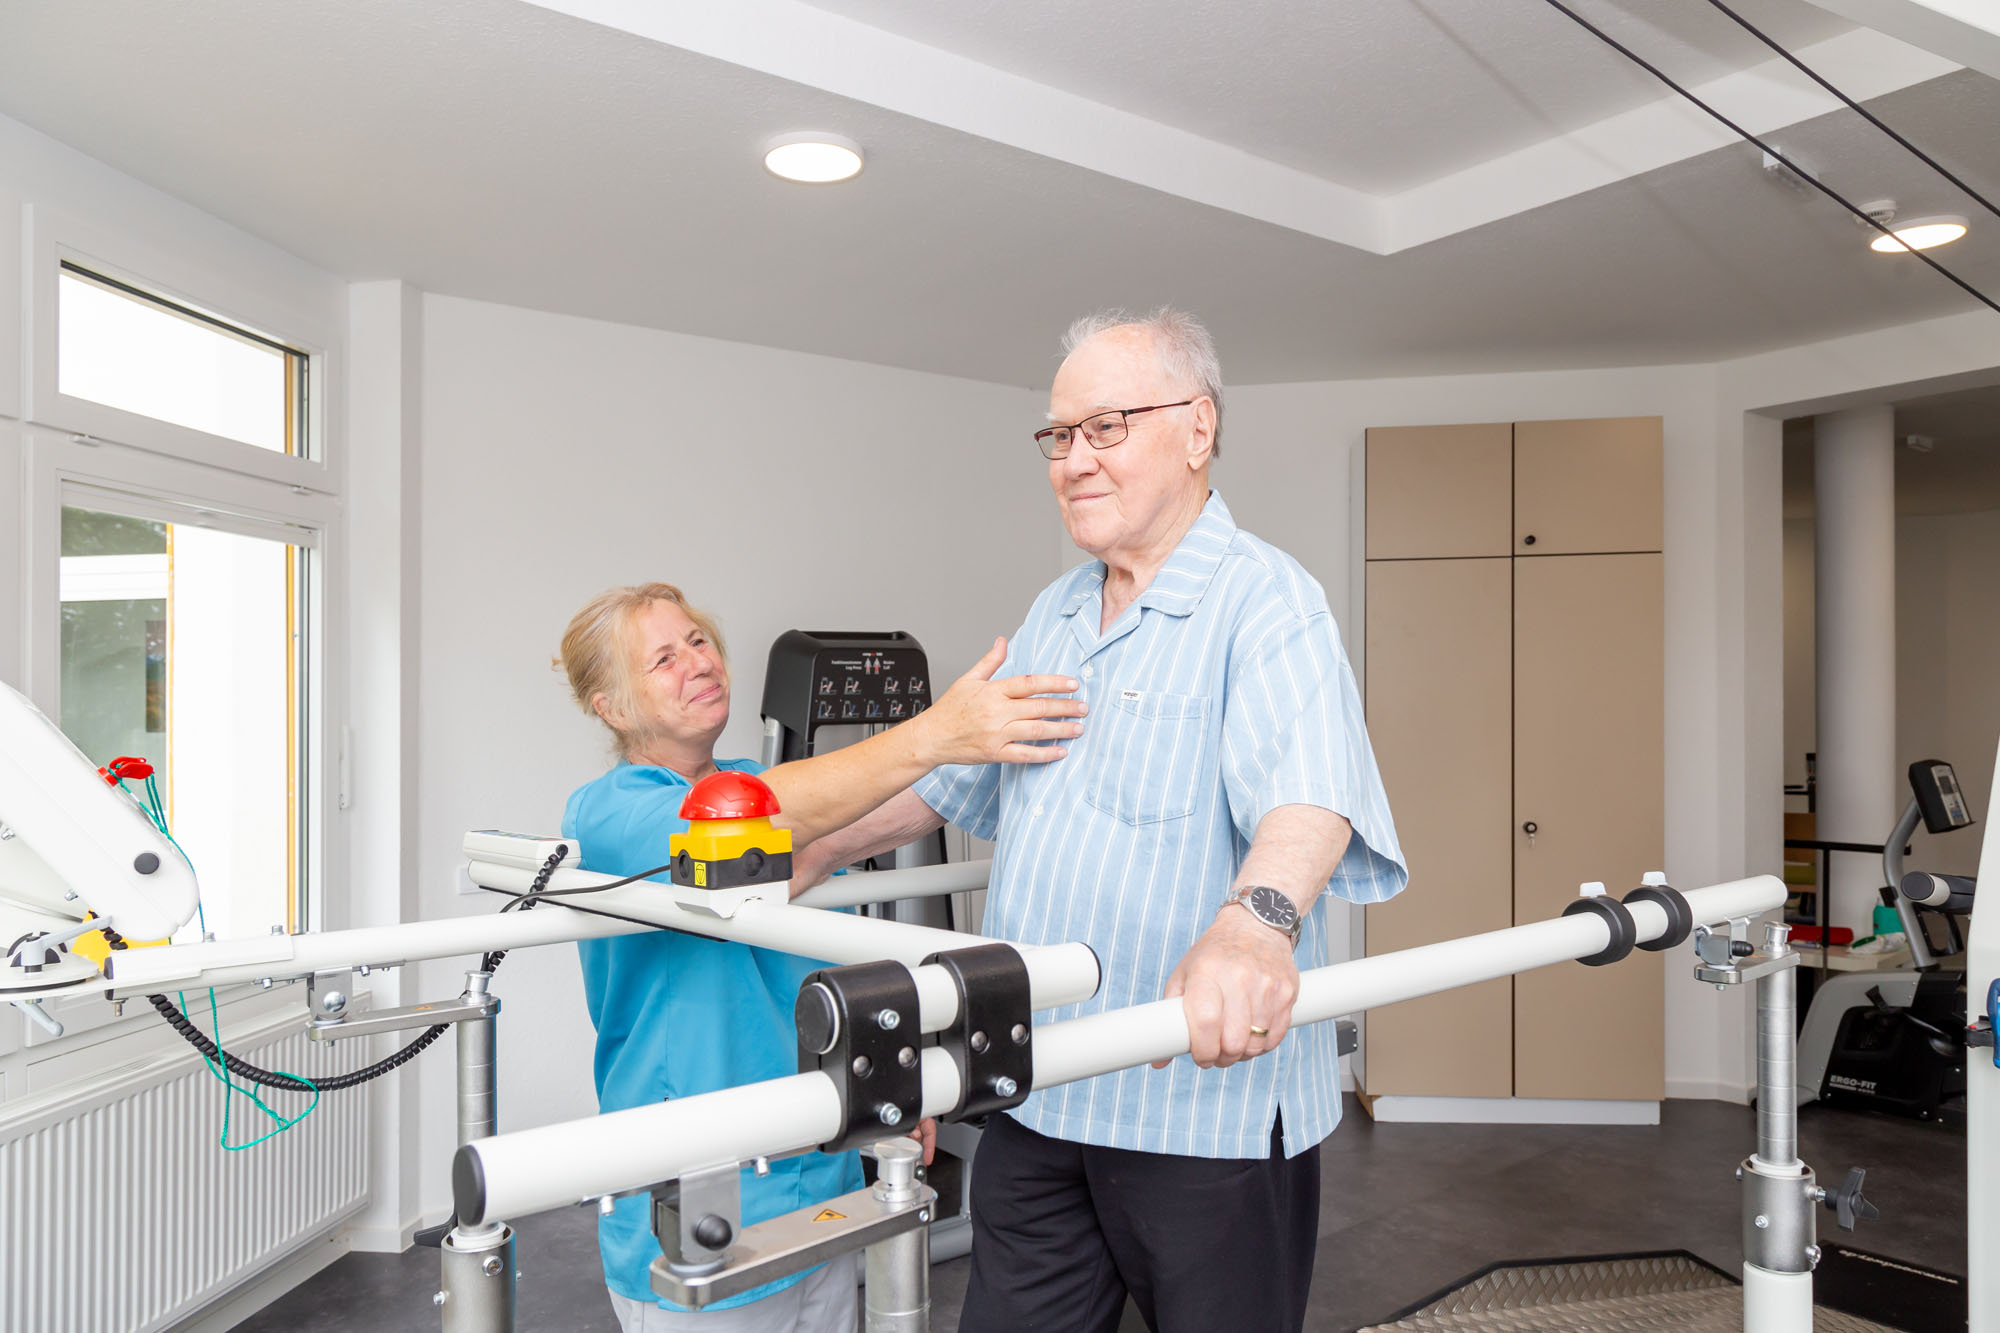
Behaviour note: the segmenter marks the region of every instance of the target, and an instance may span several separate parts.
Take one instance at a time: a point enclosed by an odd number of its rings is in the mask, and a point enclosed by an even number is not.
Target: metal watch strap
[[[1304,914],[1298,911],[1295,902],[1293,921],[1291,927],[1283,927],[1265,919],[1252,905],[1251,896],[1257,889],[1272,887],[1261,885],[1250,885],[1238,890],[1233,890],[1223,904],[1224,909],[1232,905],[1242,905],[1251,916],[1262,924],[1285,935],[1295,950],[1303,932]],[[1272,892],[1282,894],[1282,890],[1271,888]],[[1287,901],[1291,901],[1289,895],[1284,895]]]

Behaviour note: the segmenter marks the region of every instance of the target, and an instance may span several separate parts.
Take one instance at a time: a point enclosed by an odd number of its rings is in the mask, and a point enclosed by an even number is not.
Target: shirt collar
[[[1219,492],[1211,490],[1200,514],[1144,591],[1135,600],[1136,606],[1153,608],[1178,617],[1191,614],[1202,598],[1238,529]],[[1105,565],[1096,561],[1060,610],[1062,615],[1071,616],[1099,597],[1105,576]]]

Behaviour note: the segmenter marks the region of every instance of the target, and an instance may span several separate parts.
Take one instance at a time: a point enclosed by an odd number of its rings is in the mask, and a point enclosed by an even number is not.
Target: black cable
[[[568,843],[562,843],[548,856],[531,883],[530,889],[526,894],[503,905],[499,911],[503,913],[523,903],[531,904],[543,897],[547,883],[569,850]],[[489,973],[495,971],[506,955],[506,949],[487,952],[482,959],[482,968]]]
[[[175,1030],[209,1059],[223,1063],[229,1070],[250,1081],[285,1090],[331,1092],[363,1084],[408,1062],[434,1042],[449,1028],[449,1024],[434,1024],[398,1051],[374,1064],[352,1072],[309,1081],[292,1075],[265,1070],[222,1050],[195,1026],[173,1002],[163,995],[156,994],[145,997]]]
[[[1657,67],[1584,18],[1560,0],[1543,0],[1549,5],[1661,81],[1677,93],[1797,175],[1799,179],[1829,197],[1870,227],[1893,238],[1893,231],[1840,194],[1814,177],[1779,151],[1698,97]],[[1994,312],[2000,315],[2000,304],[1922,251],[1912,250],[1898,242],[1900,246]]]
[[[1990,212],[2000,217],[2000,206],[1994,203],[1807,65],[1791,52],[1721,0],[1707,0],[1712,6],[1723,13],[1821,87],[1948,180]]]
[[[620,879],[599,884],[563,889],[533,889],[511,900],[499,910],[503,912],[515,909],[525,910],[542,899],[591,894],[625,886],[673,870],[672,862]]]
[[[344,1074],[309,1081],[295,1076],[261,1068],[223,1050],[207,1036],[164,994],[145,996],[174,1030],[210,1060],[218,1061],[232,1072],[252,1082],[289,1091],[336,1091],[366,1083],[403,1065],[433,1044],[451,1025],[447,1023],[430,1026],[402,1048],[372,1065]],[[544,898],[601,892],[669,871],[672,863],[604,884],[561,890],[550,890],[545,887],[567,852],[567,845],[549,856],[539,871],[528,892],[506,903],[500,910],[526,909]],[[117,931],[108,925],[100,928],[111,950],[125,950],[130,946]],[[483,971],[494,972],[506,955],[506,950],[489,951],[482,959]]]

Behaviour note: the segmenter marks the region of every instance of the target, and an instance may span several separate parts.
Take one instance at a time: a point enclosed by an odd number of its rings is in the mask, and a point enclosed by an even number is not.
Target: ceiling
[[[1105,0],[830,0],[660,6],[647,0],[352,0],[337,6],[270,5],[259,0],[14,0],[0,8],[0,111],[348,278],[399,277],[429,291],[1020,385],[1046,385],[1058,333],[1076,313],[1103,305],[1184,304],[1210,319],[1232,383],[1705,361],[1961,311],[1970,300],[1905,257],[1876,257],[1834,204],[1787,189],[1735,143],[1535,0],[1176,0],[1139,7]],[[1763,52],[1711,8],[1684,0],[1577,0],[1587,12],[1702,86],[1855,198],[1898,197],[1907,212],[1970,211],[1951,188]],[[2000,190],[2000,83],[1792,0],[1743,6],[1982,189]],[[758,149],[770,135],[804,127],[836,129],[866,146],[868,169],[842,187],[788,186],[762,171]],[[1939,256],[1988,289],[2000,288],[2000,225],[1986,225]]]
[[[1895,404],[1895,427],[1898,443],[1895,466],[1896,508],[1900,515],[1921,516],[2000,510],[2000,385],[1910,399]],[[1784,511],[1786,519],[1809,518],[1814,514],[1813,418],[1796,418],[1786,421],[1784,439]],[[1914,450],[1904,442],[1912,434],[1929,440],[1929,451]]]
[[[1539,5],[1496,0],[1307,4],[1294,0],[1185,0],[1152,6],[1151,22],[1135,25],[1133,6],[1047,0],[810,0],[813,5],[1028,78],[1375,195],[1405,190],[1659,99],[1663,90],[1649,75],[1607,53],[1590,35]],[[1612,36],[1638,47],[1685,82],[1702,83],[1768,60],[1772,53],[1718,12],[1683,0],[1627,0],[1593,7]],[[1805,47],[1855,26],[1801,0],[1748,0],[1740,10],[1789,47]]]

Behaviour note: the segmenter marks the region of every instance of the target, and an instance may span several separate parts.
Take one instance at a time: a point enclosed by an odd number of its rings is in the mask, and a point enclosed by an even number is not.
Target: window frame
[[[143,243],[32,206],[26,209],[24,312],[28,350],[22,421],[78,437],[103,441],[326,494],[338,493],[345,466],[337,446],[336,387],[341,376],[340,334],[303,302],[272,296],[254,284],[163,255]],[[286,454],[59,392],[58,306],[61,275],[66,265],[303,353],[307,363],[306,452]]]
[[[339,882],[340,851],[329,842],[338,773],[338,731],[328,724],[344,694],[337,656],[328,650],[339,548],[337,503],[329,496],[282,490],[252,479],[105,443],[84,443],[41,429],[24,429],[27,446],[23,660],[26,695],[50,717],[59,717],[61,668],[60,550],[62,509],[72,505],[289,543],[306,552],[304,569],[293,585],[302,596],[297,623],[302,638],[291,681],[298,701],[292,742],[299,747],[294,830],[302,843],[293,847],[294,883],[286,904],[287,924],[293,932],[324,929],[329,885]]]

